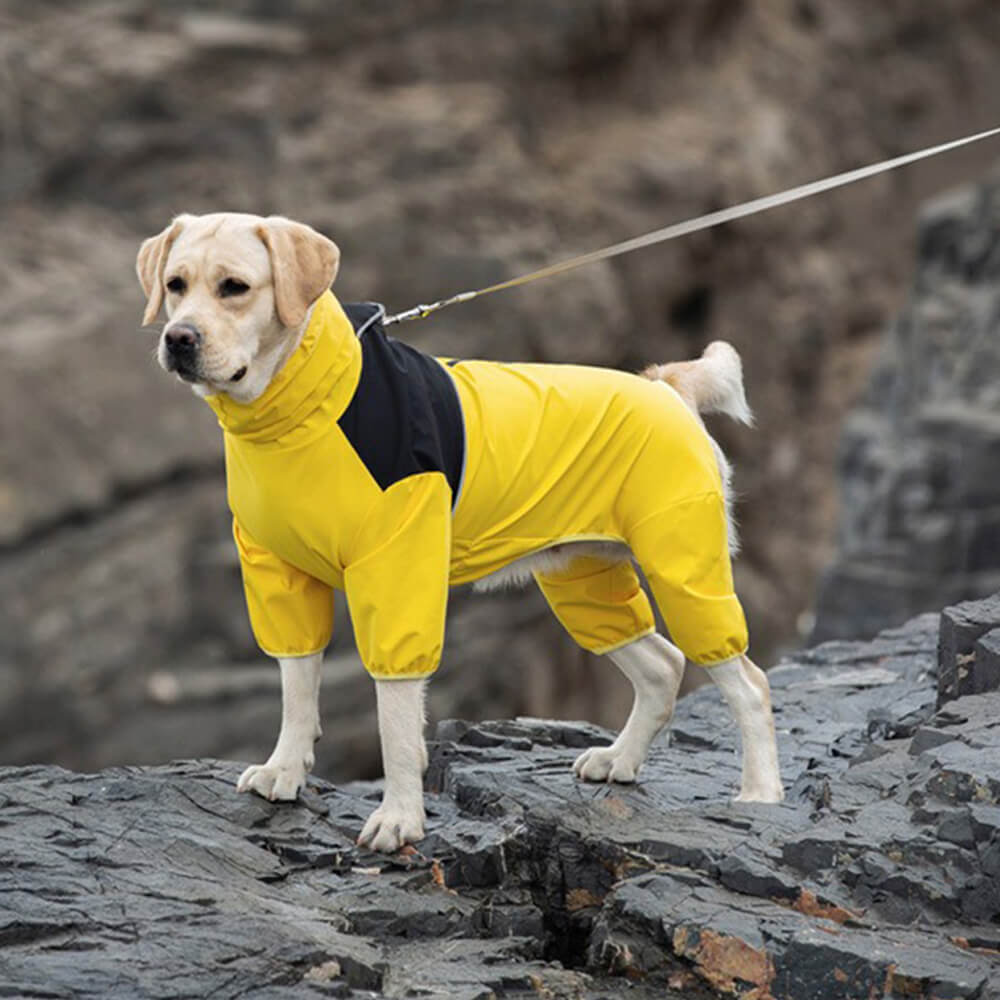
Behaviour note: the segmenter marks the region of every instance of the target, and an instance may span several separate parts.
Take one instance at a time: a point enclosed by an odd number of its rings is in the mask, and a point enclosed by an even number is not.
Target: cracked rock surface
[[[356,848],[353,841],[380,792],[375,782],[333,786],[315,779],[296,804],[272,804],[233,790],[242,764],[202,760],[81,775],[48,766],[0,770],[0,995],[36,997],[289,997],[293,996],[578,997],[911,998],[988,998],[1000,995],[1000,717],[997,692],[973,693],[938,703],[939,615],[924,615],[867,643],[834,642],[803,653],[770,672],[788,801],[778,807],[731,803],[738,777],[733,727],[714,688],[701,689],[679,705],[671,739],[657,744],[637,786],[586,786],[572,777],[570,764],[582,747],[611,739],[608,732],[583,724],[536,720],[440,724],[427,778],[428,836],[417,849],[387,859]],[[977,655],[992,657],[982,603],[968,613],[949,608],[944,619],[978,622]]]

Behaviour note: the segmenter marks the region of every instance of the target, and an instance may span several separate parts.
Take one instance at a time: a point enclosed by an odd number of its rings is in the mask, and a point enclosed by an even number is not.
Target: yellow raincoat
[[[646,575],[675,644],[693,661],[708,665],[745,651],[747,643],[744,615],[733,591],[721,483],[714,454],[704,430],[671,388],[627,373],[586,367],[462,361],[437,362],[385,337],[378,322],[359,336],[333,294],[325,293],[316,304],[302,343],[259,400],[244,406],[221,394],[207,398],[224,430],[229,497],[251,623],[262,650],[274,656],[299,656],[322,650],[331,638],[334,590],[345,590],[361,658],[375,678],[413,678],[432,673],[440,660],[449,583],[473,581],[527,554],[567,540],[613,540],[627,543]],[[535,576],[559,620],[583,647],[604,653],[654,630],[652,610],[630,563],[581,556],[565,572]],[[418,429],[400,438],[385,408],[406,407],[421,364],[436,385],[447,372],[457,392],[457,439],[447,431],[449,400],[420,410],[443,428],[440,441]],[[364,412],[362,365],[362,338],[394,368],[386,394]]]

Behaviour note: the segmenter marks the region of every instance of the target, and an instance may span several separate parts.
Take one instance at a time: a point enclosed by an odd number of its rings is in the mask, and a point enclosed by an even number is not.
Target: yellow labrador
[[[182,214],[160,234],[145,241],[138,255],[137,273],[148,300],[143,323],[151,323],[165,305],[168,318],[158,345],[158,362],[202,396],[224,395],[240,404],[259,399],[300,345],[317,302],[336,277],[340,253],[333,242],[308,227],[283,218],[221,213],[197,217]],[[424,835],[422,776],[427,757],[423,736],[423,680],[376,680],[377,711],[386,780],[383,802],[364,825],[359,842],[389,852]],[[576,774],[588,780],[633,781],[656,735],[670,719],[685,664],[683,653],[654,632],[607,653],[634,685],[634,707],[618,739],[609,747],[591,748],[576,761]],[[275,749],[265,764],[248,767],[237,783],[240,791],[254,791],[270,799],[294,800],[314,761],[313,744],[320,734],[318,695],[322,652],[279,657],[283,697],[282,724]],[[745,656],[736,656],[710,669],[740,728],[744,753],[740,799],[773,802],[783,798],[766,676]],[[663,367],[649,376],[670,382],[697,417],[698,409],[719,409],[748,421],[737,355],[724,344],[698,361]],[[565,564],[575,551],[592,551],[585,542],[564,545],[522,561],[507,574],[507,579],[530,579],[531,572]],[[720,452],[716,452],[724,482],[729,471]]]

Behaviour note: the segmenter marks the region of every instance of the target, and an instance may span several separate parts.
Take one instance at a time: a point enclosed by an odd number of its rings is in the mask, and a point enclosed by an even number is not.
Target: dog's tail
[[[737,351],[726,341],[714,341],[708,345],[698,360],[651,365],[641,374],[651,380],[665,382],[674,388],[691,410],[697,414],[708,412],[724,413],[739,422],[752,426],[753,416],[746,399],[743,383],[741,359]]]

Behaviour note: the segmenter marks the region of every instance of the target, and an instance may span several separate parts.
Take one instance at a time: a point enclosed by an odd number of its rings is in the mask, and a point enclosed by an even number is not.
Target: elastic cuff
[[[710,669],[728,662],[733,659],[746,655],[750,644],[746,644],[740,651],[732,653],[730,655],[720,658],[712,656],[708,659],[696,659],[688,657],[689,661],[699,666]]]
[[[310,656],[325,652],[326,649],[329,644],[329,640],[322,645],[314,649],[305,651],[295,651],[277,652],[267,649],[258,643],[258,646],[264,654],[275,659],[286,658],[298,658]]]
[[[368,669],[368,672],[373,679],[377,681],[391,681],[414,680],[425,679],[433,675],[436,670],[436,667],[420,673],[392,673],[390,674],[378,673]]]

